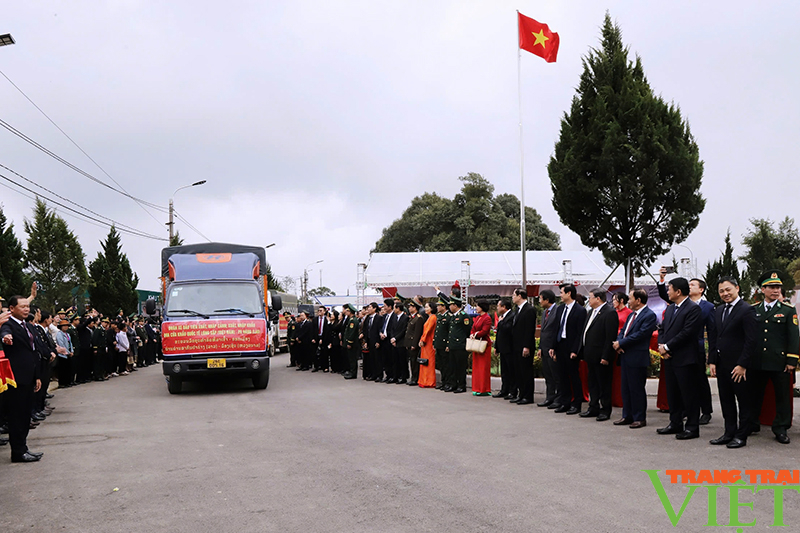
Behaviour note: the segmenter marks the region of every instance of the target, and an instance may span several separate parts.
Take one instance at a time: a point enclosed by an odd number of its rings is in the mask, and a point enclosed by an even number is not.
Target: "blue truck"
[[[163,311],[162,324],[163,370],[170,394],[180,394],[184,382],[195,378],[234,375],[251,377],[255,389],[266,389],[269,382],[270,356],[275,350],[274,333],[282,300],[268,291],[265,248],[225,243],[205,243],[164,248],[161,255]],[[152,300],[146,304],[148,315],[155,311]]]

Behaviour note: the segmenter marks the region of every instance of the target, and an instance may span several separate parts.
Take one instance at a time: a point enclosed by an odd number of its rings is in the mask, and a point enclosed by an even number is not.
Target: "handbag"
[[[480,340],[472,337],[468,337],[466,341],[466,350],[472,352],[478,353],[482,353],[486,350],[488,343],[486,340]]]
[[[421,365],[427,366],[429,362],[430,361],[426,358],[417,358],[417,363]]]

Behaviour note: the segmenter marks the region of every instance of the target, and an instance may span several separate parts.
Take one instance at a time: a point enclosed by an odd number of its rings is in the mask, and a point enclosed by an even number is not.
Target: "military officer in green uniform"
[[[747,372],[747,379],[752,388],[753,407],[750,420],[751,427],[756,430],[759,426],[759,418],[767,382],[772,381],[775,393],[775,405],[776,413],[772,425],[772,430],[778,442],[787,445],[790,441],[787,431],[791,424],[791,388],[800,350],[800,332],[797,312],[794,307],[780,301],[783,279],[790,279],[779,270],[770,270],[760,275],[759,282],[764,298],[755,308],[758,335],[753,363]]]
[[[448,391],[449,385],[449,365],[448,352],[446,351],[449,332],[449,321],[451,316],[444,301],[440,300],[437,303],[437,319],[434,332],[433,346],[436,351],[436,363],[439,368],[441,375],[441,383],[436,387],[447,392],[452,392],[451,387]]]
[[[466,349],[466,340],[470,335],[472,324],[472,318],[463,311],[461,299],[453,296],[450,300],[450,308],[451,316],[448,331],[448,343],[447,350],[450,367],[450,385],[454,393],[466,393],[466,374],[468,358],[468,353]]]
[[[356,307],[349,303],[344,306],[343,311],[346,317],[342,338],[343,347],[347,357],[348,370],[344,373],[344,379],[356,379],[358,371],[358,359],[361,347],[358,339],[360,331]]]
[[[91,339],[92,351],[92,359],[93,379],[96,381],[103,381],[107,380],[106,375],[106,363],[107,353],[106,332],[109,322],[108,318],[103,318],[99,326],[93,330]]]

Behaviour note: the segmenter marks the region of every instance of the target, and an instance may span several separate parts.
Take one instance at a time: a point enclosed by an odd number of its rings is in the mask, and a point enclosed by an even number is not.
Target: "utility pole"
[[[179,188],[175,190],[173,194],[169,200],[169,221],[167,224],[169,227],[169,232],[170,246],[174,235],[174,205],[173,198],[177,192],[183,189],[196,186],[202,185],[206,183],[206,180],[202,180]]]

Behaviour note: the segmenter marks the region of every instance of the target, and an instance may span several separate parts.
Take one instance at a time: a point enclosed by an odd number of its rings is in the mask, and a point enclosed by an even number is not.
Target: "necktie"
[[[560,333],[561,331],[560,337],[562,338],[566,338],[566,334],[565,327],[566,320],[569,309],[566,305],[564,308],[561,319],[560,324]]]
[[[24,321],[22,325],[28,335],[30,343],[31,350],[35,350],[35,346],[34,339],[32,334],[25,323],[24,324]]]
[[[724,324],[728,317],[730,313],[731,308],[731,304],[726,304],[724,311],[723,310],[722,323]]]
[[[627,337],[628,333],[630,330],[632,325],[637,317],[637,312],[634,312],[630,321],[625,331],[624,337]]]

